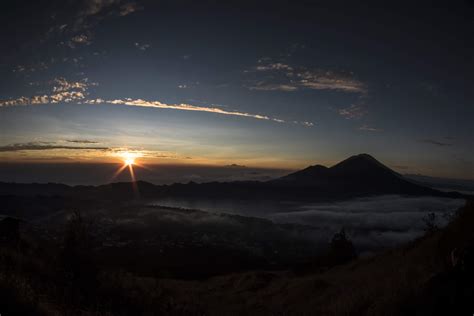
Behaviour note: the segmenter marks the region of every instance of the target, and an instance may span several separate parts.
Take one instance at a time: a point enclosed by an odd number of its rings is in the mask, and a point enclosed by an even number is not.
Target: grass
[[[93,252],[88,252],[82,243],[83,225],[80,218],[70,229],[64,244],[71,250],[43,248],[42,244],[27,243],[29,247],[0,246],[0,314],[5,315],[201,315],[249,315],[253,314],[270,315],[431,315],[440,312],[452,312],[462,308],[463,299],[474,297],[468,282],[472,272],[470,267],[451,267],[451,254],[455,248],[457,253],[469,252],[474,242],[474,205],[469,201],[446,228],[431,230],[424,236],[399,248],[368,258],[354,260],[349,263],[304,275],[299,275],[289,271],[252,271],[215,277],[200,281],[178,280],[140,276],[121,270],[107,270],[95,265]],[[70,270],[64,264],[77,261],[82,263]],[[458,277],[466,279],[465,285],[460,285]],[[69,255],[68,261],[61,258],[64,253]],[[456,296],[459,291],[461,298]]]

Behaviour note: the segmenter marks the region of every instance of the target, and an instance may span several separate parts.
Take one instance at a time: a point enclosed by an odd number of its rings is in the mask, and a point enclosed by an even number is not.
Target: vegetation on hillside
[[[343,230],[334,237],[325,264],[315,264],[316,268],[300,273],[294,269],[283,271],[252,271],[213,277],[203,280],[185,280],[145,277],[120,269],[105,269],[98,263],[92,240],[88,231],[91,226],[79,213],[73,214],[62,238],[60,248],[23,236],[18,240],[2,240],[0,251],[0,303],[2,315],[180,315],[263,314],[268,315],[306,314],[333,315],[446,315],[472,313],[472,307],[466,303],[474,301],[474,261],[474,203],[468,202],[454,217],[447,227],[440,229],[430,224],[424,236],[404,246],[375,256],[356,259],[354,250]]]

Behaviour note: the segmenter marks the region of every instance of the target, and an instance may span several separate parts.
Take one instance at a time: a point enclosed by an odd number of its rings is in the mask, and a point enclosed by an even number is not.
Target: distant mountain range
[[[128,199],[139,196],[145,198],[176,197],[211,198],[225,198],[298,199],[329,200],[388,194],[441,196],[446,197],[461,198],[466,196],[457,192],[443,192],[429,187],[401,175],[390,169],[368,154],[360,154],[351,157],[329,168],[319,165],[311,166],[280,178],[264,182],[252,181],[193,183],[166,185],[154,185],[150,183],[141,181],[136,182],[133,189],[132,183],[114,183],[98,186],[70,186],[59,184],[24,184],[0,183],[0,195],[39,195],[78,196],[84,198]]]
[[[437,177],[431,177],[418,174],[404,174],[404,177],[423,185],[438,189],[444,191],[450,191],[469,192],[474,193],[474,180],[462,179],[441,178]]]

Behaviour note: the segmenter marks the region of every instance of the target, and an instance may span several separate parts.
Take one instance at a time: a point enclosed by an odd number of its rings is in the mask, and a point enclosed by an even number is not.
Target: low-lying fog
[[[32,197],[28,199],[5,198],[5,214],[17,216],[32,224],[32,228],[45,238],[60,240],[72,210],[79,209],[84,216],[91,219],[91,233],[101,252],[112,258],[120,258],[125,262],[132,257],[143,259],[152,266],[156,264],[177,269],[185,262],[200,265],[217,257],[222,259],[231,258],[233,266],[241,266],[237,259],[244,265],[250,262],[252,267],[258,267],[261,262],[283,264],[290,261],[306,260],[324,252],[335,233],[344,229],[360,254],[374,252],[393,247],[422,235],[428,227],[426,223],[429,214],[435,214],[431,223],[440,227],[446,224],[454,213],[465,204],[464,200],[432,197],[412,197],[389,195],[370,197],[335,202],[315,203],[260,201],[251,201],[168,199],[150,201],[104,202],[98,201],[86,202],[62,200],[57,198],[42,198]]]
[[[313,226],[317,229],[309,233],[307,237],[319,243],[329,241],[334,233],[344,228],[355,244],[359,251],[371,250],[389,247],[411,240],[423,234],[427,226],[424,219],[431,213],[435,213],[435,220],[434,224],[441,227],[446,224],[453,213],[464,204],[464,200],[432,197],[408,197],[393,195],[361,198],[345,201],[325,203],[303,204],[288,202],[251,201],[201,200],[179,200],[171,199],[156,201],[151,204],[156,205],[197,209],[215,213],[228,213],[269,219],[276,223],[295,223]]]

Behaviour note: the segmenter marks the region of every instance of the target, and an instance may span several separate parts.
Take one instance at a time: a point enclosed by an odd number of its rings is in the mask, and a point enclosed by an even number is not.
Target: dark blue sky
[[[233,1],[217,5],[207,1],[162,1],[84,0],[80,1],[17,1],[6,4],[2,10],[2,49],[0,53],[0,160],[9,162],[114,161],[125,151],[135,153],[143,162],[224,165],[233,163],[257,167],[298,168],[311,164],[331,164],[352,154],[369,152],[399,172],[474,179],[473,100],[473,30],[472,7],[465,2],[439,6],[432,3],[351,5],[339,1],[330,7],[326,2]]]

